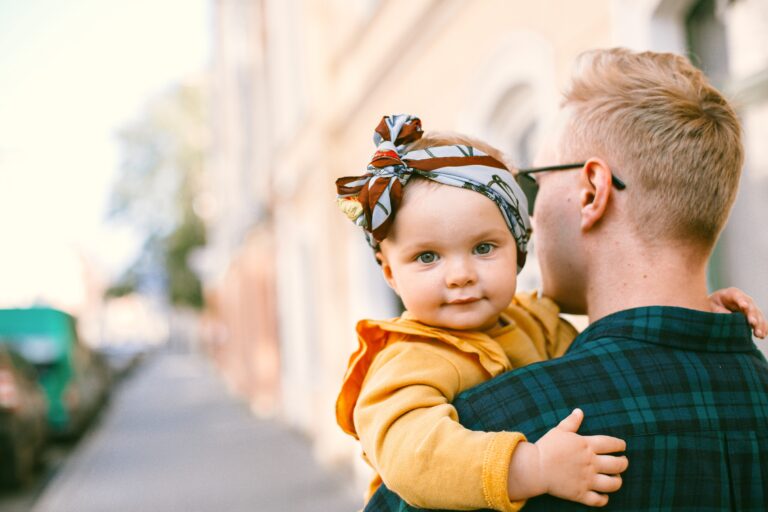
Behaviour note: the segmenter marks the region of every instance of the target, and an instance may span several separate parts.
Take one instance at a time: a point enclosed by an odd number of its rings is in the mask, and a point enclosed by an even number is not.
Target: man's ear
[[[591,158],[585,164],[581,171],[579,198],[581,217],[581,229],[585,231],[591,229],[604,217],[612,191],[612,175],[610,169],[604,160],[597,158]]]
[[[398,293],[395,281],[393,275],[391,267],[389,264],[387,259],[381,251],[377,251],[375,256],[381,267],[382,273],[388,285],[397,293]]]

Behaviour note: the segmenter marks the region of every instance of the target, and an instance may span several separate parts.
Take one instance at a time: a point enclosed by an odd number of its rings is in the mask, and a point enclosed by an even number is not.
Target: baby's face
[[[510,304],[515,292],[516,280],[516,244],[496,204],[486,197],[476,192],[451,186],[420,182],[410,184],[387,237],[381,244],[382,269],[389,284],[401,298],[407,310],[423,323],[438,327],[462,330],[482,330],[495,326],[500,313]]]

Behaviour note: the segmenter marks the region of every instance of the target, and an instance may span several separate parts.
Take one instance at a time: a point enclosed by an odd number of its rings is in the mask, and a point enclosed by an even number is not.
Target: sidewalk
[[[41,496],[32,512],[222,512],[287,511],[291,512],[354,511],[361,505],[335,474],[321,468],[313,461],[307,440],[277,423],[255,419],[243,404],[230,396],[208,362],[195,355],[159,353],[141,367],[114,394],[110,408],[92,433],[88,435]]]

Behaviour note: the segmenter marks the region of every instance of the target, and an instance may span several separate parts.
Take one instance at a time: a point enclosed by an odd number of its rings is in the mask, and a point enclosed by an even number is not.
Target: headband
[[[339,178],[336,182],[339,207],[354,223],[364,229],[367,238],[372,247],[378,248],[378,243],[385,238],[402,199],[404,189],[411,177],[415,175],[443,184],[475,191],[491,199],[498,207],[516,242],[518,273],[522,268],[525,262],[531,230],[527,209],[527,200],[522,190],[504,164],[479,150],[467,145],[455,145],[439,146],[406,152],[406,147],[422,137],[421,120],[413,115],[401,115],[384,116],[375,131],[374,142],[377,147],[365,174],[361,176]]]

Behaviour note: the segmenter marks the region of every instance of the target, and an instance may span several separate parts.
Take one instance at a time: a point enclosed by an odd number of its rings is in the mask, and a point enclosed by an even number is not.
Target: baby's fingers
[[[616,475],[625,471],[628,466],[628,460],[626,456],[597,455],[594,460],[595,468],[598,473],[609,475]]]
[[[724,309],[731,312],[742,312],[746,317],[756,337],[763,338],[768,334],[768,322],[762,312],[757,306],[753,298],[738,288],[731,287],[715,292],[709,297],[713,312],[726,312]]]
[[[749,323],[752,328],[755,335],[760,338],[764,338],[768,332],[768,322],[759,308],[753,303],[749,305],[746,313]]]
[[[585,438],[594,452],[598,454],[604,454],[622,452],[626,450],[626,444],[624,440],[618,438],[602,435],[596,435],[592,436],[586,436]]]
[[[620,489],[622,485],[622,478],[617,475],[608,475],[600,474],[595,477],[593,486],[593,490],[602,493],[614,492]]]
[[[743,311],[745,307],[745,304],[752,300],[752,298],[741,290],[733,287],[717,290],[710,295],[709,299],[713,306],[719,310],[724,308],[728,311]]]
[[[608,496],[592,491],[588,491],[582,498],[577,501],[581,503],[590,507],[602,507],[608,504]]]

